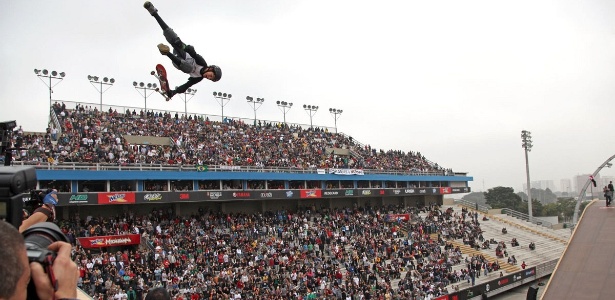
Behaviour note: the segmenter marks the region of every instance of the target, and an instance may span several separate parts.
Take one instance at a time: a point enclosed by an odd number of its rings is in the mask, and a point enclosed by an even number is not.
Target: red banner
[[[300,193],[300,197],[303,198],[321,198],[322,196],[322,191],[318,189],[314,189],[316,190],[301,190]]]
[[[441,187],[440,190],[440,194],[451,194],[451,188],[449,187]]]
[[[81,237],[77,239],[83,248],[92,248],[111,247],[115,246],[136,245],[140,244],[140,235],[136,234],[131,234],[127,235],[100,236],[90,237]]]
[[[113,193],[99,193],[98,196],[98,204],[120,204],[135,203],[135,193],[133,192],[117,192]]]
[[[407,222],[410,221],[410,215],[408,214],[389,214],[389,220],[392,221],[396,221],[398,220]]]

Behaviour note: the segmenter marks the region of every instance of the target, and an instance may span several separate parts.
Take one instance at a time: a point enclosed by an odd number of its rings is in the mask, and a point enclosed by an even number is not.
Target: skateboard
[[[171,100],[170,99],[167,95],[170,90],[169,85],[166,74],[166,71],[163,65],[159,64],[157,64],[155,68],[155,71],[151,71],[151,75],[152,75],[158,79],[160,83],[160,89],[156,88],[155,90],[161,94],[165,99],[167,101]]]

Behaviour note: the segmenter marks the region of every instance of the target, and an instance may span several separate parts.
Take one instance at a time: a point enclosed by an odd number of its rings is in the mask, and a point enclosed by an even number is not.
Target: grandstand
[[[220,122],[198,114],[188,116],[163,112],[139,112],[125,108],[100,111],[83,103],[69,109],[61,102],[52,106],[52,124],[45,134],[17,132],[12,138],[12,144],[25,150],[13,152],[13,165],[31,165],[36,168],[39,188],[56,188],[60,191],[57,211],[61,226],[76,246],[75,259],[81,269],[80,288],[94,298],[121,296],[132,288],[141,298],[151,287],[164,286],[176,297],[195,299],[233,297],[245,299],[280,299],[284,298],[329,299],[383,295],[390,299],[466,299],[486,294],[495,295],[550,274],[567,243],[569,231],[552,229],[519,220],[497,211],[481,211],[444,199],[450,194],[471,192],[468,184],[472,177],[429,161],[421,153],[377,150],[342,133],[334,133],[326,128],[304,128],[300,125],[271,122],[251,122],[230,118]],[[508,257],[497,257],[494,246],[506,246]],[[495,240],[492,249],[481,249],[479,240]],[[513,248],[509,241],[514,237],[520,245]],[[530,241],[536,245],[535,251],[528,248]],[[506,235],[501,234],[501,227],[509,228]],[[518,262],[507,262],[514,255]]]

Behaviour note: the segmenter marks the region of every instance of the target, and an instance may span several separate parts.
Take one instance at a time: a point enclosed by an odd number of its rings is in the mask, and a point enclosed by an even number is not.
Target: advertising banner
[[[322,196],[322,191],[317,189],[313,189],[315,190],[300,190],[300,198],[321,198]]]
[[[329,171],[330,174],[341,175],[364,175],[364,171],[360,169],[344,169],[330,168]]]
[[[114,192],[110,193],[99,193],[98,196],[98,204],[134,204],[135,202],[135,193],[133,192]]]
[[[96,193],[58,193],[58,206],[75,205],[98,204],[98,197]]]
[[[100,236],[90,237],[81,237],[77,239],[83,248],[96,248],[117,246],[134,245],[140,245],[140,235],[136,234],[131,234],[127,235]]]
[[[440,194],[451,194],[451,188],[449,187],[440,187]]]
[[[467,193],[471,192],[470,188],[468,187],[453,187],[449,189],[451,189],[451,193]]]
[[[514,283],[521,280],[534,277],[536,275],[536,271],[535,266],[521,271],[498,278],[482,284],[478,285],[447,295],[449,297],[444,299],[457,300],[463,300],[472,298],[489,292]]]
[[[392,222],[395,221],[402,221],[406,222],[410,221],[410,214],[388,214],[388,220]]]

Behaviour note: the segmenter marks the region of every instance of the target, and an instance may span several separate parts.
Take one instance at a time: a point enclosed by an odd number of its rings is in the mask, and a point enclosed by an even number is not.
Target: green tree
[[[490,189],[484,193],[486,202],[489,205],[493,208],[509,208],[514,210],[518,210],[523,202],[519,196],[514,193],[514,189],[510,187],[504,187],[501,186]]]
[[[542,212],[543,208],[543,204],[535,198],[533,197],[532,206],[532,215],[535,217],[543,216]],[[522,213],[527,214],[528,214],[528,208],[527,201],[524,201],[522,199],[518,206],[514,209]]]
[[[484,205],[485,203],[485,196],[483,192],[472,192],[462,197],[462,200],[468,201],[473,203],[477,203],[480,205]]]
[[[558,203],[551,203],[544,205],[542,209],[542,216],[560,216],[561,211],[560,211]]]

